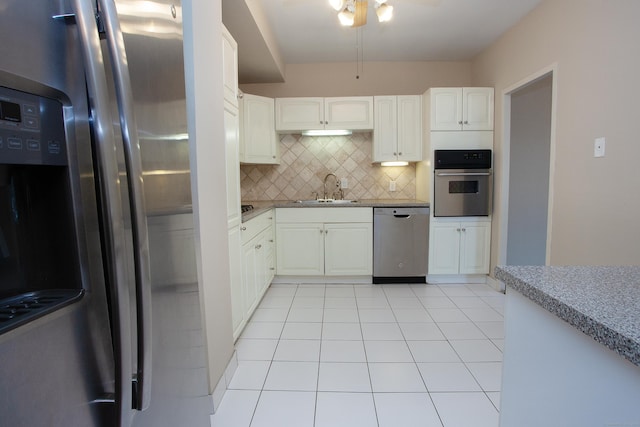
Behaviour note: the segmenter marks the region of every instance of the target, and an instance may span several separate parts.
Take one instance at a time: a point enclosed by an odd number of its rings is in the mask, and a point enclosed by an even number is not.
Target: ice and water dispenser
[[[68,162],[63,106],[59,101],[6,88],[0,86],[0,332],[6,331],[80,297],[82,291]]]

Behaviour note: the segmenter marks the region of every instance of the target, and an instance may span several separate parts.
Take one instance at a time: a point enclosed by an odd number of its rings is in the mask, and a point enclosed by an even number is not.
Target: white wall
[[[209,374],[209,392],[211,393],[224,373],[233,352],[233,343],[231,319],[230,276],[227,236],[226,181],[223,122],[223,109],[221,21],[221,0],[205,1],[185,0],[183,4],[185,51],[185,67],[188,125],[190,137],[190,153],[194,216],[199,283],[201,295],[201,308],[204,316]]]
[[[572,264],[615,265],[640,263],[640,198],[638,194],[640,183],[637,161],[640,157],[640,145],[637,134],[639,87],[635,82],[640,74],[640,57],[638,53],[640,2],[636,0],[546,0],[472,62],[472,83],[477,86],[494,86],[496,90],[496,130],[495,134],[496,180],[501,180],[503,112],[503,90],[557,62],[555,153],[556,162],[550,166],[555,176],[552,185],[552,228],[550,262],[556,265]],[[497,262],[500,209],[494,215],[492,250],[492,266]],[[594,139],[603,136],[607,138],[606,157],[593,158]],[[496,185],[496,207],[500,206],[504,196]]]

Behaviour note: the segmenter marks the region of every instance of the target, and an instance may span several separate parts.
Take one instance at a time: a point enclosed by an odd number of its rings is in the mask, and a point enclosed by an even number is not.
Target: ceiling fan
[[[329,0],[330,5],[338,12],[338,18],[342,26],[357,27],[364,26],[367,22],[367,16],[368,0]],[[379,22],[387,22],[392,18],[393,12],[393,6],[388,5],[386,0],[375,0],[375,9]]]

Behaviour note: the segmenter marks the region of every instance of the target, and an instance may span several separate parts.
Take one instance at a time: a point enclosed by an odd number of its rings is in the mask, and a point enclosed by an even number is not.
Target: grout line
[[[288,317],[292,307],[293,301],[295,297],[295,291],[293,297],[290,304],[287,312],[287,316],[284,321],[283,326],[277,339],[276,346],[269,362],[269,366],[266,373],[262,386],[259,392],[258,398],[252,414],[251,419],[249,423],[249,427],[250,427],[253,422],[261,398],[273,363],[275,355],[277,351]],[[296,285],[296,293],[297,289],[298,285]],[[259,308],[261,302],[258,305]]]
[[[381,286],[382,291],[380,295],[386,300],[387,306],[391,311],[395,320],[394,324],[398,327],[406,347],[409,349],[414,365],[419,373],[426,392],[441,424],[445,424],[436,406],[431,393],[428,389],[425,379],[419,369],[414,355],[409,345],[404,331],[400,327],[400,323],[393,308],[390,303],[391,296],[386,292],[385,288]],[[322,349],[322,342],[324,338],[325,326],[325,316],[326,302],[327,296],[325,283],[321,308],[322,312],[320,323],[320,346],[318,356],[318,365],[316,374],[315,397],[315,401],[313,418],[315,426],[317,418],[317,414],[319,391],[319,377]],[[370,394],[373,401],[374,412],[378,426],[379,424],[378,413],[370,370],[370,363],[368,359],[367,350],[364,344],[363,323],[360,314],[361,310],[371,308],[360,307],[358,297],[353,287],[356,312],[358,317],[358,322],[360,333],[360,340],[363,345],[365,360],[369,377],[369,382],[372,393],[363,393]],[[289,318],[298,291],[301,287],[296,283],[296,289],[291,300],[283,326],[277,339],[277,343],[270,361],[268,370],[266,375],[251,417],[251,424],[253,422],[264,388],[278,348],[283,338],[284,328],[290,323]],[[447,322],[438,322],[432,319],[437,328],[443,336],[445,341],[451,346],[464,365],[467,372],[472,375],[473,379],[479,386],[481,391],[499,413],[499,409],[487,393],[495,393],[484,390],[476,378],[470,370],[466,362],[462,361],[459,354],[451,344],[450,339],[443,333],[440,323],[449,323]],[[465,315],[469,322],[482,331],[482,333],[498,350],[502,351],[475,322],[469,318]],[[416,298],[421,307],[428,312],[423,300],[416,293],[412,288],[413,297],[406,298]],[[478,391],[452,391],[450,392],[437,392],[440,393],[478,393]],[[362,392],[357,392],[343,391],[340,393],[350,393],[363,394]],[[482,299],[482,296],[476,295],[473,297]],[[389,392],[389,394],[396,393],[405,393],[400,391],[398,392]],[[449,296],[445,294],[446,297],[453,302]],[[315,322],[299,322],[302,323],[317,323]],[[379,298],[378,294],[372,298]],[[501,391],[496,391],[499,395]],[[495,362],[486,362],[489,363],[497,363]],[[455,306],[460,310],[454,302]]]

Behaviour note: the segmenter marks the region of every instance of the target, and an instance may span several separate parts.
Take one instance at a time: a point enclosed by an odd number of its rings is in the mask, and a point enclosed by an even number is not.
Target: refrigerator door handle
[[[136,292],[138,351],[138,370],[134,385],[135,393],[133,405],[134,409],[143,410],[149,407],[151,396],[152,366],[152,338],[150,262],[142,164],[140,146],[134,112],[133,96],[124,41],[114,0],[99,0],[99,5],[106,32],[106,38],[112,65],[120,121],[122,133],[130,199],[136,282]]]
[[[84,0],[73,0],[81,47],[83,54],[95,144],[96,170],[99,183],[103,217],[102,225],[104,230],[105,272],[109,278],[110,285],[114,353],[116,373],[115,388],[117,417],[121,426],[129,426],[132,395],[131,377],[132,371],[131,346],[131,322],[129,293],[127,283],[127,273],[124,255],[125,230],[119,185],[118,166],[115,149],[115,141],[108,97],[108,89],[98,31],[95,19],[95,11],[92,3]]]

